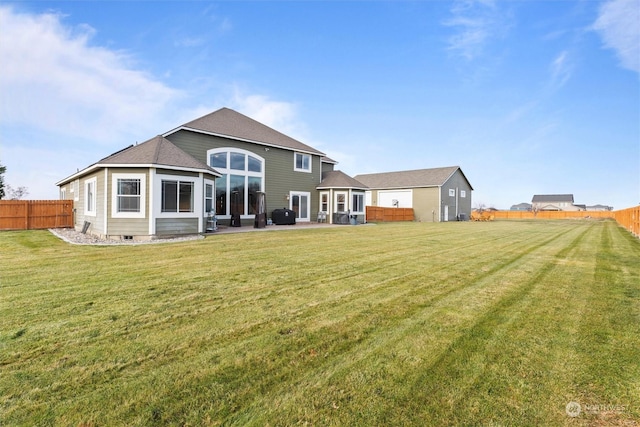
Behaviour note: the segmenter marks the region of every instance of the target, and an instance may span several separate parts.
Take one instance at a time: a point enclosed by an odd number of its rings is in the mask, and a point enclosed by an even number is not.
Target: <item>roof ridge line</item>
[[[159,160],[160,148],[163,142],[164,139],[165,138],[159,135],[156,137],[158,140],[158,142],[156,146],[153,158],[153,163],[158,163]]]

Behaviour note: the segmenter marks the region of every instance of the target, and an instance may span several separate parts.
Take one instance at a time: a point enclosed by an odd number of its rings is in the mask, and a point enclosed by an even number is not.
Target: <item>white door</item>
[[[443,221],[448,221],[448,215],[449,217],[448,210],[449,206],[448,205],[444,205],[444,216]]]
[[[306,222],[310,221],[310,193],[306,192],[290,192],[290,209],[296,213],[296,220],[302,222]]]

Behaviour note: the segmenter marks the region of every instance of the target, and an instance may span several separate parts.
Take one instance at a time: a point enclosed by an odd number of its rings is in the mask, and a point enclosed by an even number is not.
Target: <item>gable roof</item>
[[[338,162],[337,161],[325,156],[321,158],[321,162],[325,163],[334,164],[338,164]]]
[[[182,125],[162,135],[167,136],[179,131],[184,130],[226,137],[263,145],[271,146],[323,156],[323,153],[311,147],[234,110],[225,107]]]
[[[379,189],[406,188],[428,187],[441,186],[457,171],[459,170],[473,191],[473,188],[459,166],[452,166],[450,167],[445,167],[404,171],[356,175],[354,178],[370,188]]]
[[[547,202],[551,203],[562,202],[569,202],[573,204],[574,200],[573,194],[554,194],[550,195],[534,195],[532,199],[532,203],[543,203]]]
[[[191,156],[162,136],[157,136],[138,145],[131,145],[124,149],[110,155],[71,176],[60,181],[55,185],[61,185],[101,167],[145,167],[158,166],[169,169],[199,172],[215,176],[221,176],[217,171]]]
[[[367,186],[355,179],[349,176],[343,172],[339,170],[333,171],[327,171],[322,174],[322,182],[315,188],[318,189],[341,188],[360,189],[364,190],[368,188]]]

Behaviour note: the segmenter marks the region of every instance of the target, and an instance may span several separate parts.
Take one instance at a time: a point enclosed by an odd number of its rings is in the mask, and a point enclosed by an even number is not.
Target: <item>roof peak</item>
[[[410,188],[440,186],[444,185],[452,176],[459,171],[469,185],[470,189],[473,190],[473,188],[459,166],[448,166],[446,167],[441,167],[389,172],[365,174],[355,175],[355,179],[373,189]]]
[[[455,170],[461,168],[458,166],[446,166],[444,167],[425,168],[406,170],[391,171],[385,172],[381,172],[365,174],[359,174],[355,176],[373,175],[394,174],[408,174],[412,173],[428,171],[443,170]]]
[[[182,130],[191,131],[223,136],[228,138],[237,139],[254,143],[324,156],[324,153],[244,114],[227,107],[223,107],[190,121],[164,134],[165,137]]]

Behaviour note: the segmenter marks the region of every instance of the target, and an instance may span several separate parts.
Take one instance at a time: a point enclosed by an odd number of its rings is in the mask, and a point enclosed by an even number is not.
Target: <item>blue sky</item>
[[[230,107],[321,150],[339,162],[338,167],[349,175],[459,165],[474,187],[473,203],[502,208],[531,200],[533,194],[572,193],[577,203],[611,205],[618,209],[640,204],[640,0],[578,1],[237,1],[135,1],[0,2],[0,164],[6,166],[5,183],[13,187],[26,186],[32,199],[58,198],[55,182],[132,143],[144,141],[218,108]]]

